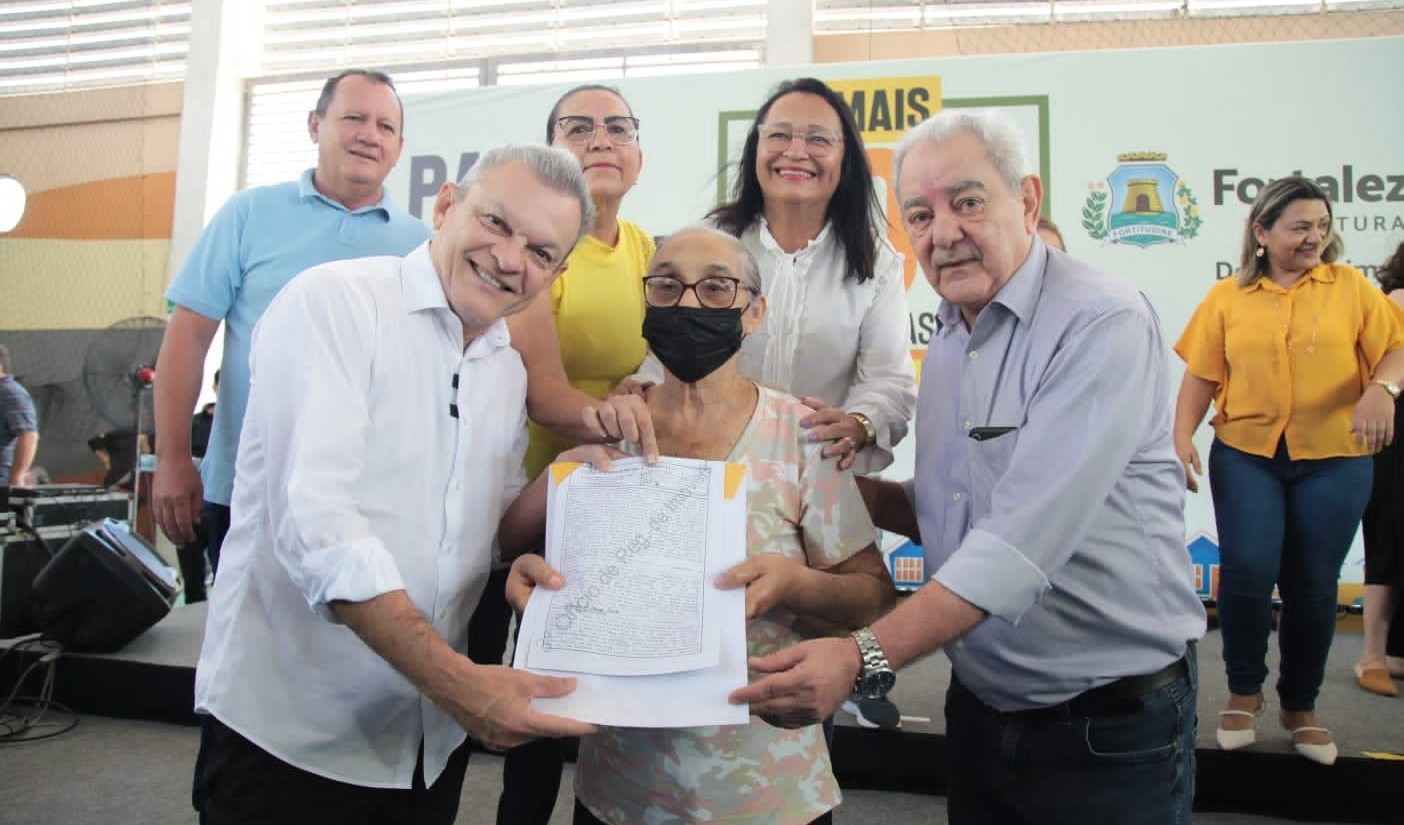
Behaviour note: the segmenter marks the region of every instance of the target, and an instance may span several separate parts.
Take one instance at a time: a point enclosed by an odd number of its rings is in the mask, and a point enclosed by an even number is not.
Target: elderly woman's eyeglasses
[[[655,275],[643,278],[646,303],[654,307],[675,307],[687,291],[692,290],[700,305],[706,308],[721,309],[733,307],[742,288],[739,279],[722,276],[709,276],[689,285],[673,276]]]
[[[594,118],[586,116],[564,116],[556,121],[557,130],[571,143],[580,146],[588,144],[602,125],[609,139],[614,145],[621,146],[633,144],[637,139],[639,119],[627,116],[613,116],[604,118],[603,123],[597,123]]]
[[[816,158],[825,158],[832,154],[842,141],[842,136],[821,126],[811,126],[801,131],[789,123],[776,123],[774,124],[757,124],[756,129],[761,142],[768,150],[778,153],[787,151],[796,138],[802,141],[808,154]]]

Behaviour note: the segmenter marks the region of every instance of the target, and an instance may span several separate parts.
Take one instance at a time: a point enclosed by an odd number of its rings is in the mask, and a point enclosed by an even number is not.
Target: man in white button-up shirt
[[[274,300],[255,332],[251,360],[252,388],[239,451],[229,532],[197,673],[196,709],[207,716],[195,773],[194,801],[205,823],[309,821],[452,823],[468,758],[464,734],[500,748],[541,737],[588,734],[590,726],[532,711],[529,699],[573,690],[572,682],[472,662],[464,656],[467,622],[483,589],[499,516],[523,483],[526,374],[503,322],[559,275],[572,248],[590,222],[592,203],[575,158],[559,150],[521,146],[487,152],[459,186],[445,185],[435,205],[435,235],[405,258],[366,258],[321,265],[301,274]]]

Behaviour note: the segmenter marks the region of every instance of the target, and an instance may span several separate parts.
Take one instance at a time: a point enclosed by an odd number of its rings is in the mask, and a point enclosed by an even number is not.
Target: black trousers
[[[546,739],[534,741],[504,752],[502,790],[498,802],[496,822],[500,825],[548,825],[558,796],[566,755],[574,740]],[[481,664],[501,664],[504,656],[512,611],[504,596],[509,570],[504,568],[492,572],[468,628],[468,654],[470,659]]]
[[[207,597],[205,582],[207,574],[205,525],[203,517],[194,527],[195,538],[189,543],[177,548],[178,563],[184,584],[185,601],[187,605],[205,601]]]
[[[203,527],[207,553],[212,572],[217,575],[218,566],[223,543],[231,525],[231,511],[229,506],[206,501],[203,504],[201,520]]]
[[[273,756],[211,716],[205,716],[195,770],[192,799],[202,825],[299,825],[336,822],[340,825],[452,825],[456,817],[470,750],[466,742],[455,751],[443,773],[431,787],[424,786],[422,746],[411,789],[368,788],[332,780],[301,770]]]

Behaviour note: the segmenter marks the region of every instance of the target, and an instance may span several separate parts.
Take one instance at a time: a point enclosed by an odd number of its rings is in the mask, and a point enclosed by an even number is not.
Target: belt
[[[1188,670],[1187,655],[1161,669],[1149,674],[1125,677],[1095,688],[1090,689],[1058,705],[1035,709],[1011,712],[1004,715],[1024,718],[1056,718],[1113,716],[1135,713],[1143,709],[1142,698],[1148,694],[1188,677]]]

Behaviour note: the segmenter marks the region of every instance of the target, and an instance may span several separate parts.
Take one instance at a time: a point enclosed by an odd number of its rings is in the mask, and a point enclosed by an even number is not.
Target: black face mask
[[[690,384],[701,380],[727,362],[741,347],[743,336],[741,319],[744,308],[717,309],[677,305],[672,307],[646,307],[642,335],[663,366],[682,382]]]

